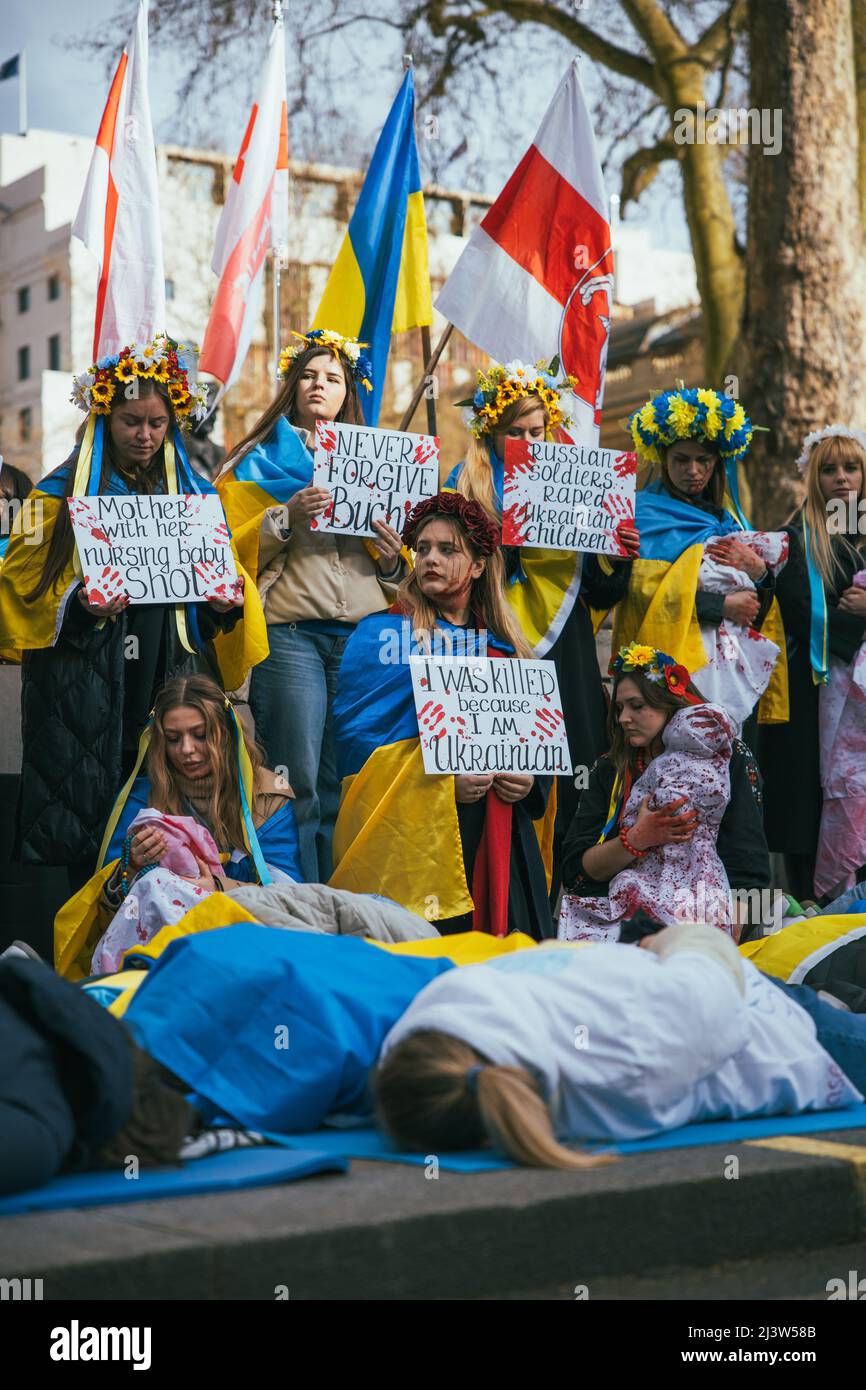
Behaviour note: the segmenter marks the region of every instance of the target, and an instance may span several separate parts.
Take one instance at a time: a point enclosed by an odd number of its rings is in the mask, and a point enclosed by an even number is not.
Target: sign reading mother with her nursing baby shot
[[[238,597],[240,588],[226,521],[218,496],[210,494],[147,494],[120,496],[110,494],[67,499],[88,602],[102,606],[126,594],[132,604],[195,603],[211,599],[224,600]]]
[[[425,772],[432,774],[497,774],[568,775],[572,769],[565,731],[556,670],[552,662],[523,659],[512,660],[410,656],[414,696]]]
[[[407,516],[417,503],[436,494],[439,484],[439,437],[337,422],[332,423],[317,421],[314,460],[313,485],[326,490],[332,498],[321,515],[310,520],[311,529],[326,532],[376,537],[372,522],[380,521],[401,532]]]
[[[503,493],[503,545],[541,547],[620,556],[629,554],[619,532],[634,526],[636,455],[579,443],[569,444],[507,439],[505,451]]]

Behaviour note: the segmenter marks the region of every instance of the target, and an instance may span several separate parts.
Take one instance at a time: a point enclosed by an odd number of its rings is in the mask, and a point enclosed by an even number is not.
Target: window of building
[[[30,307],[30,286],[22,286],[17,290],[18,308],[18,312],[21,314],[28,312]]]
[[[19,410],[19,442],[25,443],[30,441],[32,434],[32,409],[29,407]]]
[[[52,274],[48,280],[48,299],[53,301],[60,299],[61,289],[61,283],[59,274]]]
[[[59,333],[49,336],[48,343],[48,369],[54,371],[61,371],[61,341]]]
[[[25,346],[18,349],[18,381],[27,380],[30,376],[30,350],[29,346]]]
[[[167,301],[175,299],[175,287],[173,279],[165,279],[165,298]]]

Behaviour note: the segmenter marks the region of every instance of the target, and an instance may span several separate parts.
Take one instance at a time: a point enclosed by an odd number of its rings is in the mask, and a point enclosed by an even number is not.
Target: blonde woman
[[[357,388],[368,389],[371,366],[359,343],[327,330],[312,330],[281,355],[282,384],[274,400],[226,462],[217,484],[231,525],[240,538],[238,520],[254,512],[248,559],[264,604],[270,654],[255,670],[249,692],[258,737],[271,767],[286,767],[295,792],[304,876],[308,882],[327,882],[332,868],[331,839],[339,801],[332,733],[332,705],[344,649],[358,620],[387,608],[403,575],[400,535],[383,522],[374,522],[377,544],[311,530],[310,520],[322,514],[331,501],[329,492],[312,484],[312,456],[317,421],[363,423]],[[255,497],[264,493],[283,505],[256,511]]]
[[[519,770],[508,774],[427,775],[424,771],[409,657],[425,653],[454,656],[529,657],[531,651],[503,594],[499,531],[478,504],[458,494],[443,492],[417,506],[407,520],[403,540],[416,551],[415,568],[402,585],[393,611],[361,622],[347,647],[334,708],[336,743],[343,793],[334,839],[335,871],[330,885],[359,892],[378,892],[434,922],[442,933],[476,928],[499,936],[517,928],[538,938],[553,935],[543,861],[533,823],[545,816],[550,779]]]
[[[173,679],[158,693],[133,778],[115,804],[96,876],[58,914],[55,932],[55,964],[60,973],[72,976],[116,970],[124,950],[144,943],[161,926],[178,919],[203,896],[243,883],[282,880],[302,881],[291,787],[264,766],[261,752],[243,728],[223,691],[207,677],[195,675]],[[182,836],[198,869],[184,875],[159,865]],[[207,845],[217,858],[203,858]],[[168,830],[159,817],[172,817]],[[141,818],[145,809],[160,814]]]
[[[552,944],[448,972],[425,986],[386,1037],[373,1084],[382,1123],[397,1147],[422,1153],[459,1151],[491,1144],[518,1163],[533,1167],[584,1169],[608,1160],[567,1148],[562,1141],[631,1141],[698,1121],[830,1109],[855,1104],[866,1081],[863,1019],[826,1004],[813,991],[772,980],[740,957],[730,938],[710,926],[690,924],[667,928],[641,942],[642,949],[616,944]]]
[[[802,507],[789,519],[790,557],[776,584],[788,643],[790,722],[784,725],[760,726],[758,752],[765,783],[765,821],[769,848],[785,855],[790,890],[800,899],[835,887],[816,860],[822,809],[819,724],[823,688],[835,661],[848,668],[866,634],[866,589],[851,581],[866,563],[863,537],[859,532],[860,505],[865,495],[866,436],[845,425],[833,425],[809,435],[797,463],[804,478],[806,494]],[[846,871],[855,872],[866,859],[866,839],[855,845],[850,826],[844,826]],[[843,772],[843,799],[854,794],[857,768],[853,763],[846,774],[839,768],[826,768],[826,784],[839,797],[838,775]],[[862,855],[854,864],[850,857],[856,849]]]
[[[597,660],[591,609],[607,612],[626,594],[632,559],[639,553],[640,537],[633,524],[617,528],[624,558],[616,560],[553,550],[503,547],[507,597],[521,624],[525,636],[538,655],[550,656],[556,666],[571,757],[575,768],[590,768],[605,747],[606,703]],[[478,502],[497,525],[501,525],[505,450],[508,439],[530,441],[554,440],[560,428],[569,425],[562,394],[574,383],[561,375],[556,364],[513,362],[478,374],[479,386],[471,404],[465,460],[453,470],[445,485]],[[572,778],[558,778],[553,892],[558,888],[559,846],[577,807],[578,795]]]

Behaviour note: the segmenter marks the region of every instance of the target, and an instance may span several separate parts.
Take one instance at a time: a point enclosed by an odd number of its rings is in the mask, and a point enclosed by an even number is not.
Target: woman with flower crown
[[[758,772],[747,746],[721,728],[721,721],[696,688],[686,668],[665,653],[647,645],[633,643],[619,652],[613,664],[613,687],[608,726],[608,750],[595,764],[564,844],[563,881],[566,893],[576,899],[609,900],[617,877],[628,871],[621,884],[625,916],[649,903],[657,920],[715,920],[726,926],[727,887],[741,895],[770,888],[770,862],[763,830]],[[639,779],[666,750],[666,733],[674,719],[693,706],[698,725],[707,713],[707,729],[699,733],[707,745],[693,761],[701,773],[697,781],[683,777],[681,791],[676,771],[667,770],[663,796],[647,785],[646,795],[636,796]],[[675,877],[661,880],[669,845],[680,859]],[[566,909],[560,930],[567,937],[569,917],[577,924],[581,917],[579,901],[575,913]],[[704,805],[702,784],[705,774],[710,800]],[[699,854],[691,861],[692,842],[696,837]],[[683,731],[694,746],[694,729]],[[640,889],[641,877],[646,876],[646,895]]]
[[[778,595],[788,641],[790,723],[759,730],[758,752],[765,783],[767,839],[772,850],[784,854],[789,888],[798,899],[826,893],[866,876],[866,683],[861,646],[866,636],[866,544],[861,530],[866,492],[866,434],[836,423],[807,436],[797,464],[806,486],[806,498],[785,526],[791,548],[788,564],[778,580]]]
[[[402,538],[415,552],[415,565],[400,586],[397,602],[389,613],[372,615],[359,624],[348,644],[334,708],[337,749],[343,792],[334,839],[335,867],[330,886],[362,893],[380,893],[435,924],[442,934],[475,930],[501,936],[516,929],[540,939],[554,933],[541,845],[551,833],[548,805],[550,779],[527,770],[498,774],[479,772],[437,776],[425,772],[410,664],[412,656],[445,653],[463,662],[482,655],[503,661],[532,655],[504,593],[500,530],[477,503],[453,492],[443,492],[418,504],[407,518]]]
[[[102,359],[74,381],[73,401],[88,414],[70,459],[42,480],[14,529],[0,575],[0,656],[23,660],[22,701],[23,760],[18,835],[22,862],[67,866],[71,886],[77,890],[92,874],[107,814],[134,762],[155,691],[175,674],[200,668],[235,686],[262,652],[253,649],[258,598],[252,585],[245,588],[242,569],[235,596],[200,604],[132,606],[123,592],[100,604],[89,602],[83,586],[66,499],[77,496],[213,492],[211,484],[191,473],[180,430],[190,418],[206,414],[206,387],[197,385],[195,351],[159,334],[152,342]],[[237,622],[245,609],[250,624]]]
[[[627,424],[640,462],[650,468],[650,480],[636,494],[636,519],[641,535],[641,557],[633,566],[627,593],[614,614],[614,649],[633,641],[670,650],[694,673],[707,667],[707,692],[728,711],[739,730],[760,697],[760,718],[775,722],[787,718],[783,631],[774,598],[775,574],[784,562],[784,538],[775,533],[750,533],[740,507],[737,468],[747,453],[754,428],[740,403],[710,388],[679,388],[659,393],[631,416]]]
[[[605,745],[606,702],[597,662],[593,613],[604,614],[616,605],[627,589],[631,559],[638,554],[640,539],[637,529],[628,523],[617,528],[623,560],[549,549],[504,547],[507,598],[535,655],[548,655],[556,666],[571,757],[575,768],[589,768]],[[506,440],[549,440],[570,423],[562,397],[574,382],[561,374],[556,360],[549,364],[514,361],[478,374],[478,387],[472,400],[459,403],[470,410],[468,425],[470,435],[464,460],[452,472],[444,484],[477,501],[497,525],[501,525]],[[558,861],[561,842],[579,801],[575,778],[557,778],[557,811],[553,858],[553,896],[559,887]]]
[[[332,706],[344,649],[357,623],[368,615],[386,609],[404,572],[400,535],[383,522],[373,522],[377,542],[315,531],[309,525],[332,502],[329,492],[312,484],[316,421],[364,423],[357,389],[370,390],[371,362],[357,341],[320,328],[298,337],[298,345],[285,349],[280,358],[281,386],[270,406],[230,454],[216,483],[245,565],[256,580],[264,606],[270,654],[253,675],[249,694],[258,737],[272,767],[286,768],[295,793],[304,877],[309,882],[328,882],[332,867],[331,842],[339,801],[332,723]]]

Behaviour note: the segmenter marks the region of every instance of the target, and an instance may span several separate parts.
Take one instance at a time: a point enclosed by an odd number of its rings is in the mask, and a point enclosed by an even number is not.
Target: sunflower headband
[[[658,684],[664,683],[670,693],[691,703],[703,703],[700,699],[689,693],[687,689],[691,679],[689,671],[672,657],[648,645],[633,642],[626,646],[622,647],[611,663],[611,671],[616,674],[627,674],[637,670],[648,680]]]
[[[566,374],[557,381],[560,371],[559,357],[555,357],[549,364],[539,361],[533,365],[516,360],[503,366],[495,365],[487,372],[479,370],[477,374],[478,385],[474,397],[455,403],[460,407],[469,409],[468,428],[478,438],[491,433],[506,408],[519,399],[537,395],[546,407],[550,430],[570,424],[570,417],[561,407],[560,394],[574,386],[574,379]]]
[[[109,415],[116,392],[120,387],[130,399],[135,399],[137,393],[128,389],[137,380],[151,380],[167,386],[169,399],[175,415],[181,423],[191,417],[198,422],[207,416],[208,387],[197,382],[197,349],[177,342],[163,334],[157,334],[152,341],[142,346],[133,343],[123,348],[120,353],[102,357],[85,372],[73,377],[73,390],[70,399],[82,411],[99,415]]]
[[[753,432],[752,423],[739,402],[710,388],[686,388],[680,385],[676,391],[664,391],[650,400],[630,417],[626,423],[640,460],[661,466],[663,451],[679,439],[701,439],[717,444],[721,461],[736,465],[748,452]]]
[[[369,345],[327,329],[315,329],[303,334],[293,332],[292,336],[299,340],[298,344],[284,348],[279,357],[278,374],[284,380],[292,363],[296,357],[309,348],[318,347],[329,350],[335,356],[342,356],[351,369],[356,384],[372,392],[373,367],[371,358],[361,349]]]

